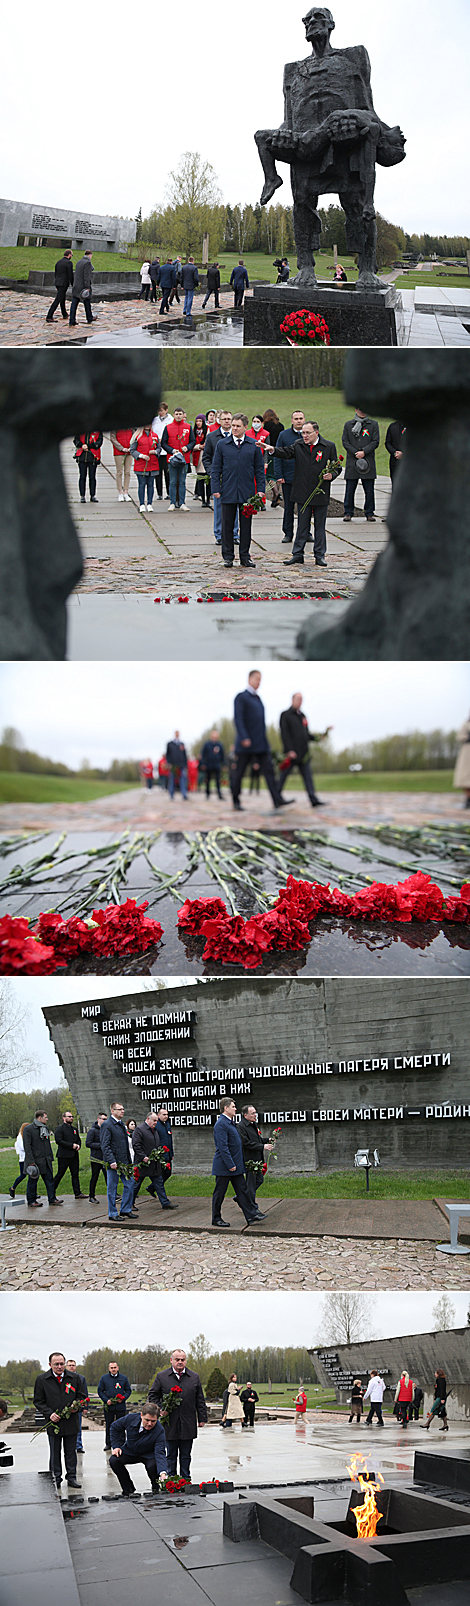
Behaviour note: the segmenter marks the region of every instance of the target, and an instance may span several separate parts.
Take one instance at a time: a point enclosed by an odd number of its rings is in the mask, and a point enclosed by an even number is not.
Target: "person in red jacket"
[[[109,434],[114,454],[116,477],[116,484],[118,495],[118,501],[127,501],[131,500],[129,492],[130,475],[133,460],[129,450],[130,443],[134,432],[131,428],[114,431]]]
[[[294,1400],[296,1412],[296,1421],[306,1413],[307,1407],[307,1397],[302,1387],[301,1386]]]
[[[103,433],[95,431],[75,436],[73,442],[75,449],[75,458],[79,467],[79,484],[80,500],[83,505],[86,499],[85,495],[87,476],[89,481],[90,501],[96,503],[98,500],[96,496],[96,477],[97,467],[101,459],[101,448],[103,441]]]
[[[395,1394],[395,1403],[398,1407],[397,1414],[404,1428],[408,1427],[408,1421],[412,1408],[414,1385],[407,1371],[405,1369],[400,1378]]]
[[[185,503],[187,470],[190,464],[191,453],[195,443],[194,432],[192,426],[185,418],[183,409],[176,407],[174,414],[173,421],[164,429],[161,442],[163,450],[168,452],[170,496],[170,502],[169,511],[175,511],[177,500],[180,511],[186,511]]]
[[[133,451],[135,472],[137,477],[139,494],[139,509],[141,513],[153,512],[153,500],[156,474],[158,474],[160,442],[150,425],[132,432],[130,446]],[[145,493],[147,493],[147,508],[145,504]]]
[[[253,415],[251,427],[247,431],[248,436],[254,438],[263,450],[265,443],[269,444],[270,440],[269,431],[264,428],[260,415]]]

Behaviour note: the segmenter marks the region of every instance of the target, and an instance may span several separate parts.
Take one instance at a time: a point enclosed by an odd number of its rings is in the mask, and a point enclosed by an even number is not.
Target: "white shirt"
[[[379,1376],[375,1377],[372,1377],[364,1395],[364,1400],[370,1399],[371,1403],[382,1402],[386,1386],[383,1379]]]
[[[25,1152],[23,1140],[21,1132],[19,1132],[14,1145],[19,1161],[22,1162],[25,1160]]]
[[[163,420],[158,415],[153,419],[151,427],[153,432],[161,442],[163,432],[166,426],[171,424],[174,420],[172,415],[169,412]]]

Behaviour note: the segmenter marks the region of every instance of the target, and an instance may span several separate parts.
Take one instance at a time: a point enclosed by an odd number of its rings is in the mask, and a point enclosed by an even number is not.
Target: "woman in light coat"
[[[150,262],[147,260],[142,263],[140,271],[141,285],[141,289],[139,295],[139,299],[143,299],[146,301],[149,299],[152,283],[150,272]]]
[[[238,1421],[241,1423],[244,1419],[244,1410],[240,1399],[235,1373],[229,1382],[227,1403],[225,1413],[225,1417],[222,1419],[226,1426],[232,1425],[232,1423]]]
[[[24,1128],[28,1123],[24,1122],[20,1128],[14,1146],[19,1162],[19,1174],[9,1189],[9,1193],[12,1200],[15,1196],[15,1190],[21,1181],[28,1181],[25,1166],[25,1152],[23,1140],[23,1132]]]
[[[464,809],[470,809],[470,715],[468,720],[463,724],[457,734],[460,746],[453,777],[453,788],[462,789],[465,795],[463,805]]]

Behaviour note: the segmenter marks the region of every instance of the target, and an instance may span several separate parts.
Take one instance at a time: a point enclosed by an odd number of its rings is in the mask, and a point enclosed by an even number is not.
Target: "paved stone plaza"
[[[470,1288],[470,1256],[454,1258],[437,1252],[434,1244],[390,1238],[365,1240],[292,1236],[278,1241],[228,1234],[222,1238],[209,1231],[201,1238],[196,1256],[194,1235],[179,1230],[169,1233],[156,1228],[153,1235],[134,1227],[124,1239],[125,1229],[95,1228],[92,1239],[82,1226],[68,1229],[65,1248],[64,1234],[36,1225],[17,1226],[14,1233],[5,1234],[0,1245],[0,1288],[11,1290],[61,1289],[126,1290],[202,1289],[218,1293],[223,1289],[251,1291],[284,1289],[305,1290],[357,1289],[446,1290]]]
[[[167,791],[155,785],[152,790],[133,788],[88,802],[16,803],[0,805],[0,827],[5,833],[38,829],[113,832],[118,828],[176,831],[204,830],[226,825],[255,829],[272,828],[273,820],[279,820],[266,790],[250,793],[247,782],[242,794],[244,821],[235,820],[231,797],[227,785],[221,802],[213,792],[208,801],[203,791],[189,793],[185,803],[179,793],[171,800]],[[461,792],[440,793],[351,791],[323,792],[319,787],[324,804],[320,821],[315,812],[315,827],[327,828],[365,822],[372,825],[383,822],[419,826],[428,822],[459,822],[462,814]],[[293,794],[295,799],[289,819],[289,828],[312,828],[312,810],[303,788]]]

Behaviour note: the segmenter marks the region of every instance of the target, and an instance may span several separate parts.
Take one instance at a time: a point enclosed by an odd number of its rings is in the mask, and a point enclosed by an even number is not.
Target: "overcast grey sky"
[[[5,1293],[1,1294],[2,1330],[0,1338],[0,1365],[12,1358],[36,1357],[45,1367],[52,1345],[60,1345],[67,1356],[79,1361],[90,1350],[105,1344],[142,1349],[152,1342],[170,1348],[180,1345],[185,1348],[202,1331],[215,1351],[231,1347],[310,1346],[319,1340],[324,1297],[317,1293],[281,1292],[246,1292],[162,1292],[106,1293],[63,1292]],[[377,1339],[433,1330],[432,1310],[440,1296],[435,1292],[382,1292],[375,1296],[372,1329]],[[456,1310],[455,1326],[465,1326],[469,1301],[469,1290],[450,1294]],[[368,1246],[364,1244],[364,1264],[366,1272]]]
[[[113,758],[159,756],[176,726],[189,746],[207,726],[233,711],[233,695],[246,684],[249,667],[239,663],[166,664],[159,662],[64,663],[59,670],[52,662],[4,664],[0,670],[0,727],[11,724],[19,729],[27,746],[76,768],[86,756],[92,765],[107,766]],[[276,722],[296,690],[303,690],[305,711],[314,730],[333,724],[332,742],[336,751],[347,744],[398,732],[457,728],[467,716],[470,697],[470,668],[467,663],[412,662],[296,664],[268,663],[255,665],[262,670],[261,693],[268,722]],[[184,628],[183,610],[175,610],[175,630]],[[156,616],[156,653],[158,649],[158,620]]]
[[[43,1007],[77,1001],[89,1001],[95,998],[115,996],[142,991],[143,985],[142,978],[83,977],[79,978],[40,977],[9,978],[4,984],[10,989],[16,1003],[20,1003],[25,1013],[25,1048],[33,1067],[33,1073],[28,1079],[23,1071],[10,1087],[13,1092],[40,1086],[43,1090],[58,1086],[62,1076],[62,1070],[41,1011]],[[169,987],[188,983],[188,978],[172,977],[164,981]]]
[[[168,173],[185,150],[196,150],[214,165],[225,202],[257,204],[261,190],[261,170],[253,137],[257,127],[278,127],[283,117],[282,77],[284,62],[309,55],[301,18],[308,6],[277,0],[239,13],[227,6],[195,8],[191,0],[181,0],[170,17],[157,8],[137,15],[121,0],[115,0],[112,10],[96,0],[90,18],[90,37],[74,34],[72,71],[69,43],[32,0],[21,11],[21,46],[19,59],[18,12],[7,7],[2,24],[3,57],[12,69],[4,74],[0,136],[3,155],[0,189],[5,197],[72,209],[135,216],[141,204],[144,216],[163,197]],[[374,7],[352,7],[349,0],[334,0],[333,48],[364,44],[371,57],[374,104],[381,119],[390,125],[400,124],[407,139],[407,160],[398,167],[377,169],[376,205],[383,215],[410,230],[468,234],[468,79],[470,24],[468,0],[428,0],[425,6],[414,0],[376,0]],[[275,198],[290,205],[289,171],[283,163],[284,185]]]

